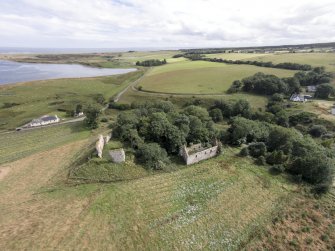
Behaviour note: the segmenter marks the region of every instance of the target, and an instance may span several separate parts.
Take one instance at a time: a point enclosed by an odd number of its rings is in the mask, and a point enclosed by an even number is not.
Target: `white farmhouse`
[[[298,94],[292,94],[291,98],[290,96],[290,101],[297,102],[303,102],[307,101],[307,100],[304,95]]]
[[[48,125],[50,124],[57,123],[60,121],[59,117],[57,115],[49,116],[51,115],[46,115],[36,119],[34,119],[24,127],[32,127]]]

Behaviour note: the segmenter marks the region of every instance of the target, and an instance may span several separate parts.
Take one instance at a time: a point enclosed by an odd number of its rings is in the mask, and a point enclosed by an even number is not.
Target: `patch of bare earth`
[[[56,249],[60,242],[71,228],[73,224],[78,224],[78,219],[84,212],[91,197],[80,198],[66,195],[60,198],[54,198],[43,193],[43,188],[47,188],[51,186],[61,173],[65,173],[65,169],[70,165],[74,155],[81,149],[86,142],[81,141],[66,145],[47,151],[35,154],[20,160],[1,166],[0,170],[7,170],[7,175],[3,176],[0,182],[0,250],[45,250]]]

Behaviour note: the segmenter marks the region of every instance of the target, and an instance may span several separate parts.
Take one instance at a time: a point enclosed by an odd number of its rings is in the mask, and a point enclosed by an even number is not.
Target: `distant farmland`
[[[143,90],[157,92],[174,93],[207,94],[213,94],[224,93],[230,86],[233,81],[239,79],[250,76],[258,72],[262,72],[266,74],[273,74],[279,77],[288,77],[294,75],[295,71],[279,69],[259,67],[250,65],[230,65],[221,63],[217,63],[198,61],[184,61],[170,64],[152,69],[147,75],[139,84]]]

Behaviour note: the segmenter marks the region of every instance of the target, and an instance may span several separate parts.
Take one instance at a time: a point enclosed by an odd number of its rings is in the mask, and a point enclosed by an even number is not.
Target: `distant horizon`
[[[49,51],[57,54],[57,50],[66,52],[71,50],[80,52],[81,51],[88,51],[100,53],[107,52],[116,52],[139,51],[148,51],[171,50],[194,49],[228,49],[235,48],[233,49],[254,48],[264,48],[292,46],[299,46],[320,45],[335,44],[335,42],[327,42],[319,43],[317,42],[315,43],[288,44],[273,44],[257,46],[231,46],[205,47],[207,46],[199,47],[118,47],[120,48],[114,47],[28,47],[6,46],[0,46],[0,54],[7,53],[7,54],[12,53],[8,50],[13,50],[13,53],[21,52],[21,53],[33,53],[41,51],[45,50],[45,52]],[[27,50],[27,52],[23,51]],[[32,50],[31,52],[28,50]]]

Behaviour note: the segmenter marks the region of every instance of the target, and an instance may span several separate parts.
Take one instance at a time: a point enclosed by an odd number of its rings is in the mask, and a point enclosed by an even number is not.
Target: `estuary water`
[[[90,77],[105,76],[128,73],[137,70],[134,68],[125,69],[107,68],[96,68],[75,64],[53,64],[31,63],[22,63],[4,60],[0,60],[0,85],[22,82],[32,81],[37,80],[42,80],[64,78],[73,78]]]

